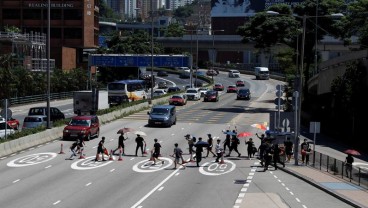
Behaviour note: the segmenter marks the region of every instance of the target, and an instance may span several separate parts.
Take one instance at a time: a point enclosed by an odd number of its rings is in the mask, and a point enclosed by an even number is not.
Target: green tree
[[[168,26],[168,27],[163,30],[165,35],[165,37],[181,37],[183,36],[185,32],[184,28],[181,24],[177,23],[173,23]]]

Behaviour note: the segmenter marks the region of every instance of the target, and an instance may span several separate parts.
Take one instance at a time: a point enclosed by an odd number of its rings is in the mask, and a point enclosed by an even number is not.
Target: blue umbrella
[[[209,145],[209,143],[205,141],[199,141],[193,146],[198,147],[208,147]]]
[[[229,135],[237,135],[237,133],[235,132],[229,131],[225,131],[224,134]]]

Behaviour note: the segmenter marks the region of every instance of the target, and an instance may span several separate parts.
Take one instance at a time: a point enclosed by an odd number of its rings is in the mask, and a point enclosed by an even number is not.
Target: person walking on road
[[[124,142],[126,139],[124,137],[123,133],[119,136],[118,141],[118,146],[113,152],[114,155],[116,151],[119,150],[120,150],[121,147],[122,150],[122,155],[125,155],[124,147],[125,148]]]
[[[217,156],[216,161],[214,162],[219,162],[219,160],[223,155],[223,149],[221,148],[220,141],[222,140],[218,139],[217,138],[217,143],[215,149]]]
[[[260,137],[257,132],[256,135],[261,141],[261,144],[265,142],[265,138],[266,139],[264,134],[260,134],[262,135]]]
[[[264,146],[265,146],[264,154],[263,159],[264,157],[264,171],[268,170],[268,166],[271,165],[272,158],[273,152],[273,150],[269,140],[265,140]]]
[[[302,160],[302,164],[306,164],[304,163],[308,164],[309,160],[309,155],[310,149],[309,145],[306,138],[305,140],[304,138],[304,142],[301,145],[301,150]]]
[[[290,160],[293,154],[293,143],[290,139],[290,137],[287,137],[287,140],[284,142],[285,152],[287,159],[286,161],[287,163],[291,161]]]
[[[226,134],[227,132],[225,139],[223,143],[223,151],[225,154],[226,148],[227,146],[230,152],[231,146],[230,148],[231,140],[231,135],[229,134],[230,132],[230,130],[226,130]]]
[[[102,161],[107,161],[104,158],[105,146],[104,148],[105,137],[102,137],[102,138],[98,144],[96,157],[95,160],[95,161],[99,161],[99,155],[101,154],[102,157]]]
[[[199,136],[198,141],[195,145],[196,149],[196,157],[195,155],[197,167],[199,167],[199,163],[201,162],[202,158],[203,147],[200,144],[201,141],[202,143],[202,137],[200,137]]]
[[[172,157],[174,157],[174,168],[172,169],[176,169],[177,168],[177,164],[178,165],[184,166],[183,167],[185,170],[185,166],[184,163],[180,163],[180,161],[182,158],[182,153],[183,153],[181,149],[181,148],[178,147],[178,143],[175,143],[174,146],[175,146],[174,151]]]
[[[139,147],[141,150],[142,156],[143,158],[144,154],[143,146],[145,142],[143,138],[144,137],[141,137],[138,133],[137,136],[135,140],[136,144],[137,144],[135,154],[135,156],[139,156],[137,155]]]
[[[70,155],[69,160],[73,160],[76,155],[77,157],[76,151],[77,145],[78,147],[78,143],[76,140],[70,147],[70,151],[72,152],[71,157]]]
[[[158,158],[160,156],[160,152],[161,146],[159,142],[158,143],[158,139],[155,138],[154,141],[153,152],[152,156],[153,158],[153,162],[154,164],[152,165],[156,165],[156,160],[161,161],[162,164],[164,164],[164,161]]]
[[[206,157],[210,156],[209,155],[209,153],[210,151],[213,155],[213,157],[216,157],[216,154],[212,151],[213,145],[213,139],[211,135],[212,134],[208,134],[208,138],[207,143],[208,141],[207,153]]]
[[[354,160],[354,159],[351,154],[348,154],[345,160],[345,167],[346,177],[350,178],[351,180],[352,176],[352,167]]]
[[[241,155],[241,153],[239,153],[238,148],[239,142],[240,144],[239,138],[235,135],[233,135],[231,141],[231,143],[230,150],[228,155],[226,155],[227,157],[231,156],[231,152],[234,150],[237,154],[238,152],[238,157],[242,156]]]
[[[254,143],[252,138],[251,138],[247,141],[245,141],[245,143],[247,146],[248,159],[251,159],[253,154],[254,154],[254,149],[253,151]]]
[[[277,170],[278,169],[277,164],[278,163],[282,164],[283,166],[284,167],[285,167],[285,163],[281,161],[280,155],[285,153],[281,152],[281,150],[278,144],[274,144],[273,147],[273,162],[275,170]]]
[[[188,142],[189,150],[189,154],[192,155],[194,151],[193,149],[194,145],[194,143],[193,139],[190,134],[186,134],[188,135],[185,135],[185,138]]]

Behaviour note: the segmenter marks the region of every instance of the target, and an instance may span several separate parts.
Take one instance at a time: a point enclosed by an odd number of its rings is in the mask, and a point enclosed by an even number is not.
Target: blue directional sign
[[[153,67],[182,67],[189,66],[190,60],[190,56],[178,55],[153,55],[155,56],[147,55],[133,55],[127,54],[129,55],[111,54],[89,54],[89,66],[99,66],[104,67],[102,66],[117,67],[147,67],[151,66],[152,59],[153,57]]]

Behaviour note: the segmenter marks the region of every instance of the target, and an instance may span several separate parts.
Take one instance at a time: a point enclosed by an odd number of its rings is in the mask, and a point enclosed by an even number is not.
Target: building
[[[98,47],[99,21],[99,10],[98,6],[99,0],[76,0],[72,1],[56,0],[51,0],[50,5],[50,58],[55,60],[55,67],[65,70],[69,70],[78,67],[86,67],[87,61],[83,55],[83,50]],[[47,34],[48,22],[48,0],[34,0],[30,1],[18,0],[0,0],[0,30],[3,30],[5,26],[15,26],[19,28],[22,34],[34,33],[35,34]],[[0,54],[2,49],[0,45]]]

